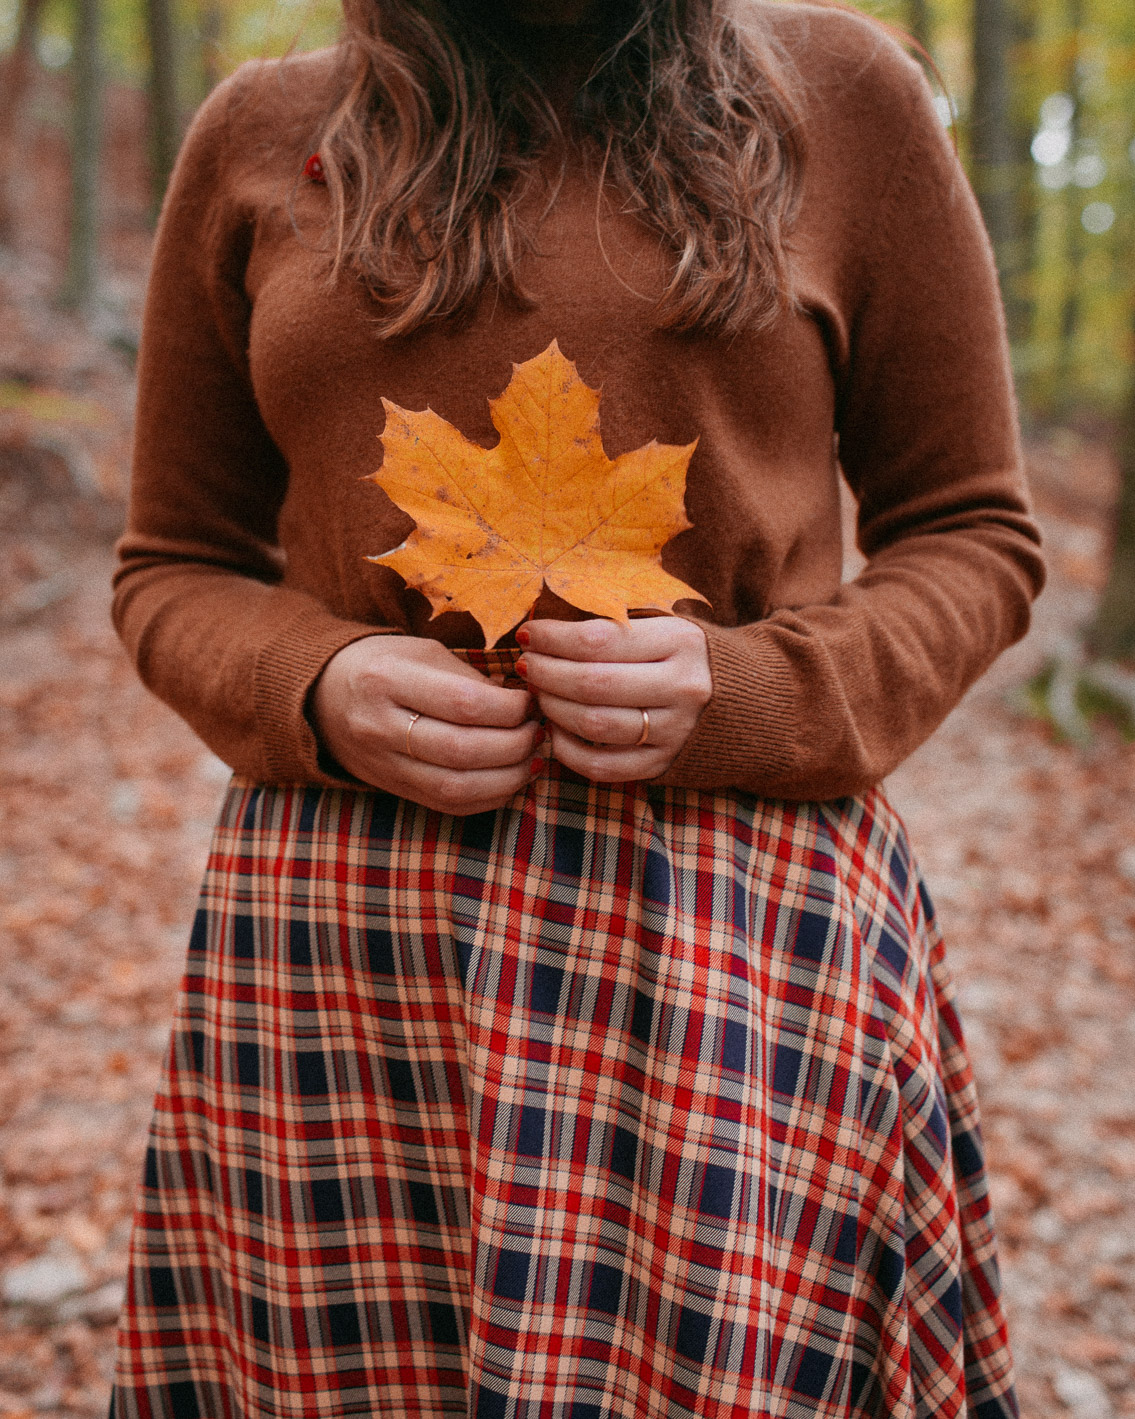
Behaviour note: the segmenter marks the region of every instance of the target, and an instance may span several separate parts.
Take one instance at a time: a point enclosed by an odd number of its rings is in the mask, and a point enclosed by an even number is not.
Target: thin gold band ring
[[[421,712],[411,712],[409,722],[406,729],[405,736],[405,752],[407,756],[416,759],[418,757],[413,751],[411,745],[411,732],[414,726],[421,716]]]
[[[634,745],[636,748],[644,746],[648,743],[650,724],[648,711],[643,707],[640,711],[643,720],[641,733],[639,738]]]

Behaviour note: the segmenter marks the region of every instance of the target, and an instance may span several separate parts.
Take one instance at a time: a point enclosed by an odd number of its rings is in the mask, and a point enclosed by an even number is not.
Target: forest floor
[[[114,301],[87,327],[51,312],[48,298],[58,259],[8,258],[0,273],[0,941],[0,1417],[104,1415],[133,1195],[196,893],[226,772],[184,725],[139,686],[107,621],[111,542],[119,523],[132,390],[128,334],[135,327],[146,236],[126,223],[111,286]],[[943,920],[979,1081],[1023,1408],[1029,1419],[1135,1417],[1135,749],[1103,726],[1090,750],[1068,746],[1015,707],[1015,690],[1086,621],[1101,581],[1116,474],[1103,445],[1064,430],[1033,441],[1029,456],[1053,572],[1029,638],[1009,653],[888,785],[908,824]]]

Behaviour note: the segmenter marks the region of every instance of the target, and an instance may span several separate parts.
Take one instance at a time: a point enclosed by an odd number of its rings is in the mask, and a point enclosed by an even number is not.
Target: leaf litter
[[[0,937],[0,1416],[104,1416],[132,1202],[196,893],[226,772],[183,725],[140,687],[108,625],[110,541],[121,518],[121,484],[112,470],[127,442],[132,383],[127,361],[72,323],[51,314],[22,267],[0,272],[0,381],[98,402],[107,419],[62,419],[74,406],[12,395],[0,413]],[[1032,466],[1054,572],[1028,641],[1011,651],[888,785],[908,823],[947,937],[979,1083],[1023,1408],[1034,1419],[1135,1417],[1135,747],[1103,728],[1088,751],[1053,741],[1046,728],[1011,709],[1007,696],[1087,619],[1100,582],[1116,474],[1104,448],[1062,433],[1032,447]]]

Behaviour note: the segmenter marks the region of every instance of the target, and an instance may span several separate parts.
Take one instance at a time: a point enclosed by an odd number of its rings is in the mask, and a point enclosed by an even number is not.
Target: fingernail
[[[530,633],[528,629],[522,626],[517,630],[515,638],[518,644],[522,647],[528,647],[530,640]]]
[[[546,742],[548,736],[548,732],[544,724],[539,725],[535,739],[535,744],[538,746]]]
[[[517,673],[522,677],[526,677],[528,672],[525,660],[522,657],[517,660],[515,668]]]
[[[540,774],[543,770],[545,766],[545,760],[541,757],[532,758],[530,765],[530,776],[534,777]]]

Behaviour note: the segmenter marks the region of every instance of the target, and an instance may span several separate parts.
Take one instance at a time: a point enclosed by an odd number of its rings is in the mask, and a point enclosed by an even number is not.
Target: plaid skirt
[[[145,1163],[111,1411],[119,1419],[296,1419],[350,1415],[482,1419],[650,1419],[853,1416],[1003,1419],[1016,1414],[972,1082],[931,910],[899,821],[880,793],[818,805],[638,785],[595,786],[553,765],[504,811],[457,819],[381,793],[232,784],[215,837]]]

